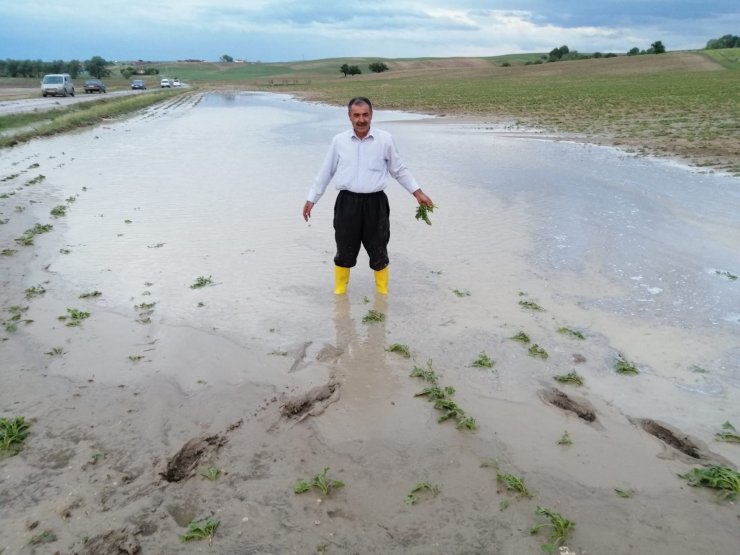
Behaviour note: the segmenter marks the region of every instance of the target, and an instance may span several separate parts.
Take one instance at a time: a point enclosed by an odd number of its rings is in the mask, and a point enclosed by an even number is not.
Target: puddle
[[[605,343],[656,370],[650,387],[660,387],[666,413],[693,394],[696,417],[712,419],[738,399],[739,369],[730,350],[737,342],[740,281],[726,277],[740,269],[739,187],[737,178],[696,173],[605,148],[545,140],[526,140],[505,130],[422,122],[419,115],[377,110],[375,124],[392,132],[403,156],[420,183],[438,206],[428,227],[414,220],[414,200],[395,182],[388,189],[391,205],[391,294],[382,334],[360,323],[376,293],[364,252],[351,274],[349,318],[333,318],[333,189],[316,205],[310,225],[302,222],[301,207],[333,134],[348,129],[346,110],[268,94],[209,94],[150,109],[133,118],[73,134],[36,141],[1,153],[0,181],[0,247],[20,250],[1,259],[0,280],[27,288],[44,282],[47,294],[32,301],[24,337],[37,353],[64,344],[65,356],[48,361],[45,370],[71,378],[117,384],[135,382],[157,373],[191,391],[202,385],[256,381],[278,385],[307,368],[354,356],[383,358],[386,343],[407,343],[422,361],[431,359],[452,378],[484,348],[494,352],[518,329],[556,340],[554,319],[603,335]],[[728,369],[716,377],[724,395],[704,395],[673,385],[690,364],[704,365],[706,357]],[[513,346],[498,358],[495,380],[487,375],[477,380],[483,390],[514,383],[524,388],[543,365],[522,373],[510,372],[522,359]],[[36,222],[51,222],[50,208],[67,202],[67,215],[53,220],[54,230],[36,238],[33,256],[12,241]],[[579,360],[547,346],[566,373],[574,362],[597,366],[602,354],[579,346]],[[79,329],[65,327],[55,319],[71,306],[92,313]],[[639,391],[620,397],[632,414],[655,403],[654,396]],[[523,291],[547,308],[541,315],[524,314],[516,304]],[[369,392],[384,387],[384,374],[353,378]],[[591,379],[592,393],[610,397],[609,386]],[[45,182],[26,186],[27,179],[43,173]],[[98,298],[79,299],[80,293],[101,291]],[[205,288],[190,287],[200,278],[211,279]],[[6,296],[2,300],[7,307],[24,301]],[[455,289],[471,292],[465,299],[454,296]]]

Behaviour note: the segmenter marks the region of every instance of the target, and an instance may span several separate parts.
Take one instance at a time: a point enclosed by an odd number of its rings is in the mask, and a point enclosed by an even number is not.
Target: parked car
[[[107,88],[105,84],[101,80],[97,79],[89,79],[84,82],[84,89],[86,93],[91,93],[95,92],[102,93],[107,93]]]
[[[41,81],[41,92],[43,97],[50,95],[74,96],[75,92],[72,80],[69,74],[46,74]]]
[[[172,83],[174,87],[180,87],[181,85],[181,83],[179,79],[177,78],[175,78]]]
[[[160,87],[163,88],[171,88],[172,85],[170,80],[167,78],[162,78],[160,82]]]
[[[146,85],[144,80],[138,79],[136,79],[131,82],[131,88],[132,90],[139,89],[144,90],[146,89]]]

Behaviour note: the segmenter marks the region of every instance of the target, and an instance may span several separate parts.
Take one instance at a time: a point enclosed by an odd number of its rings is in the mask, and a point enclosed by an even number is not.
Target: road
[[[42,97],[38,92],[38,97],[34,98],[17,99],[9,100],[0,100],[0,116],[16,113],[24,113],[42,111],[47,111],[83,102],[89,102],[98,100],[102,98],[110,97],[125,96],[135,94],[146,94],[152,90],[160,90],[157,88],[148,90],[124,90],[111,92],[104,94],[97,93],[87,94],[83,91],[76,90],[76,95],[73,97]]]

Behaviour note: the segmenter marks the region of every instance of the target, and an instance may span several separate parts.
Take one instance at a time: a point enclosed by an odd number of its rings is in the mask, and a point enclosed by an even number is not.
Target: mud
[[[391,291],[378,297],[366,259],[361,254],[346,296],[333,296],[332,190],[315,208],[310,225],[299,217],[306,192],[332,134],[348,127],[343,110],[295,101],[281,95],[208,95],[154,107],[133,118],[0,152],[0,248],[16,250],[0,258],[0,323],[12,318],[11,307],[28,307],[15,331],[0,327],[0,416],[25,416],[32,427],[20,453],[0,460],[0,549],[3,554],[85,553],[83,538],[98,538],[100,549],[172,555],[194,553],[522,554],[539,552],[542,539],[530,535],[537,505],[554,509],[578,524],[567,546],[572,554],[669,555],[686,552],[736,555],[737,506],[717,503],[676,476],[701,463],[630,422],[626,415],[640,415],[734,466],[740,462],[737,446],[712,439],[724,420],[740,424],[737,334],[740,288],[723,272],[740,275],[737,181],[601,148],[470,122],[419,123],[419,115],[377,111],[376,123],[392,131],[408,164],[439,207],[430,227],[415,221],[413,198],[394,184],[387,190],[392,208]],[[455,393],[455,402],[479,423],[476,432],[458,430],[417,398],[421,382],[409,377],[414,367],[429,364]],[[347,485],[325,499],[293,493],[295,481],[326,469]],[[525,480],[534,498],[504,498],[484,461],[492,461]],[[213,544],[179,541],[189,522],[211,518],[221,521]],[[585,382],[576,395],[547,386],[576,365]],[[510,338],[520,329],[549,352],[548,360],[535,359]],[[421,481],[438,485],[441,493],[409,507],[403,499]],[[618,376],[612,369],[617,352],[640,366],[637,376]],[[13,241],[27,230],[50,222],[54,227],[24,247]],[[68,327],[57,318],[71,308],[91,313],[79,326]],[[523,292],[546,310],[535,314],[517,305]],[[491,370],[470,366],[482,350],[497,362]],[[556,331],[563,326],[584,331],[587,340],[575,342]],[[58,539],[32,548],[27,543],[43,529]],[[386,351],[393,342],[409,346],[411,360]],[[382,323],[362,323],[370,308],[386,315]],[[213,286],[191,289],[197,276],[213,276]],[[223,472],[213,481],[198,475],[212,464]],[[566,429],[574,441],[566,449],[556,443]],[[636,492],[629,500],[615,496],[615,486]],[[66,216],[53,218],[49,211],[66,203]],[[41,284],[46,292],[27,298],[27,290]]]
[[[571,412],[577,415],[581,419],[589,423],[594,423],[598,420],[594,409],[588,401],[584,399],[577,399],[567,395],[562,391],[554,387],[544,390],[540,390],[539,395],[544,401],[565,411]]]
[[[168,460],[166,469],[161,475],[168,482],[179,482],[192,476],[199,465],[204,464],[213,460],[218,451],[227,441],[225,437],[217,435],[192,439],[185,444],[172,458]]]

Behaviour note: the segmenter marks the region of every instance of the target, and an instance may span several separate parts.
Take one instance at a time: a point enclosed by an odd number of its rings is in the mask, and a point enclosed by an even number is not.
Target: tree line
[[[114,63],[109,62],[99,56],[94,56],[90,59],[85,61],[75,60],[68,61],[58,60],[47,62],[40,60],[16,60],[12,59],[0,60],[0,76],[9,77],[41,78],[44,74],[68,73],[74,80],[84,71],[92,77],[101,78],[110,75],[108,67]]]

